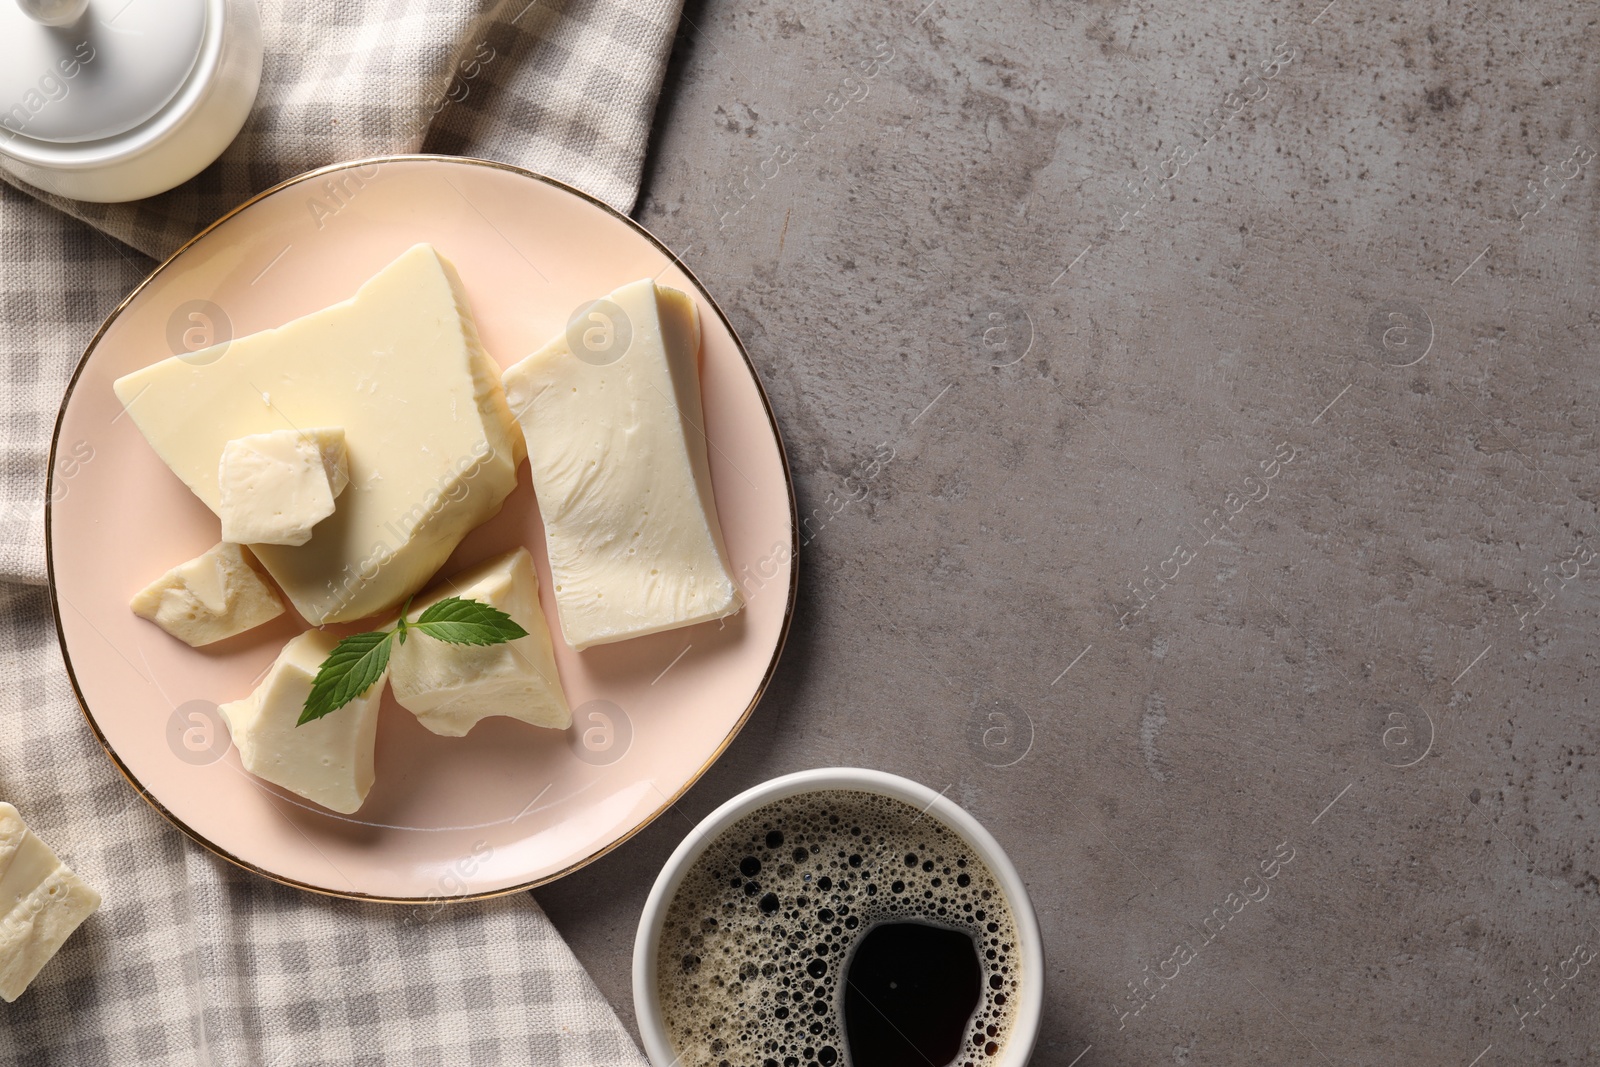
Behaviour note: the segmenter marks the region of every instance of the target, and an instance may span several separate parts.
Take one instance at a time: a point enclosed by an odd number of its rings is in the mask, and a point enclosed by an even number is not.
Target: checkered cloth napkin
[[[429,1064],[639,1065],[643,1060],[602,997],[531,897],[524,895],[425,911],[331,900],[281,887],[233,868],[187,840],[145,804],[119,776],[83,722],[63,672],[43,583],[42,516],[48,444],[64,384],[98,323],[161,257],[249,195],[304,170],[355,157],[413,151],[460,153],[508,161],[568,181],[626,212],[635,197],[653,111],[682,0],[515,0],[510,4],[448,0],[261,0],[267,59],[256,110],[223,159],[177,190],[130,206],[67,202],[15,184],[0,186],[0,325],[6,362],[0,411],[0,709],[0,793],[106,900],[16,1004],[0,1004],[0,1063],[31,1067],[154,1064],[278,1067]]]

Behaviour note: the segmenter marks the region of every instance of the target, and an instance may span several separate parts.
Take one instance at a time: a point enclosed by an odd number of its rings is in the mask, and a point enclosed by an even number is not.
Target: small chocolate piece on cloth
[[[13,1004],[77,928],[101,903],[101,896],[66,867],[49,847],[29,830],[14,806],[0,801],[0,1000]]]

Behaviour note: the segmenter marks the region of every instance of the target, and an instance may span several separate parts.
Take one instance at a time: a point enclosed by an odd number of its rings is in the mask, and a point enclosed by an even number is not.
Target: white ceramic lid
[[[39,9],[60,6],[29,0],[0,0],[0,148],[19,139],[68,144],[107,138],[134,129],[156,115],[182,89],[200,55],[207,17],[205,0],[88,0],[84,13],[66,26],[51,26],[36,20]]]

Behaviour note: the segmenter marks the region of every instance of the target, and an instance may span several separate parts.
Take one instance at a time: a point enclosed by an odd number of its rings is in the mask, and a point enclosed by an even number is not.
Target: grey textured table
[[[1591,673],[1600,621],[1596,463],[1599,35],[1593,5],[1230,0],[1180,5],[942,0],[860,6],[691,2],[668,82],[640,214],[707,281],[748,344],[779,414],[808,525],[796,622],[775,685],[727,756],[673,810],[612,856],[536,893],[626,1019],[633,929],[651,879],[692,823],[734,792],[780,772],[831,764],[870,764],[941,788],[991,826],[1031,885],[1051,968],[1039,1064],[1576,1064],[1600,1062],[1600,785]],[[875,478],[853,478],[883,445],[894,455]]]

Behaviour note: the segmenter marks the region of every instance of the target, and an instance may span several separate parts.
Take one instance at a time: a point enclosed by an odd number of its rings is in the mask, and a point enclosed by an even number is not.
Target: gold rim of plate
[[[524,892],[557,880],[588,865],[630,840],[678,801],[722,755],[744,727],[771,682],[788,639],[797,597],[799,574],[799,526],[794,484],[782,435],[761,376],[731,321],[697,276],[665,243],[635,220],[593,196],[569,184],[514,165],[472,157],[431,154],[400,154],[364,158],[332,164],[289,178],[244,201],[190,238],[144,278],[109,314],[88,343],[66,387],[53,430],[48,460],[44,518],[47,579],[52,615],[63,660],[79,708],[103,750],[135,791],[169,822],[206,849],[241,868],[278,883],[328,897],[377,903],[416,904],[436,902],[432,896],[396,897],[337,891],[278,875],[227,851],[177,818],[131,772],[106,739],[89,708],[77,678],[63,632],[56,584],[51,511],[56,475],[56,455],[65,414],[79,380],[105,332],[135,297],[200,239],[252,205],[287,188],[337,172],[385,163],[428,162],[499,169],[556,188],[599,208],[648,240],[680,268],[723,323],[752,377],[779,452],[789,502],[791,574],[781,627],[773,653],[749,704],[709,758],[665,802],[619,837],[557,872],[506,888],[450,897],[446,903],[482,900]]]

